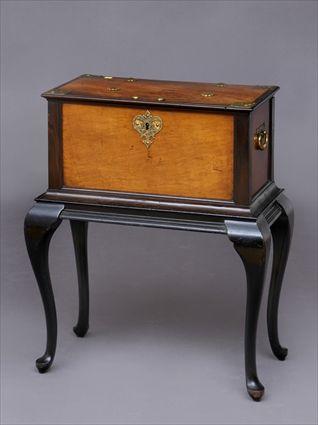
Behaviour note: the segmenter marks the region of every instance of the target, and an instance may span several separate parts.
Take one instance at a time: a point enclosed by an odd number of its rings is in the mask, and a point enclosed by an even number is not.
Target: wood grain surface
[[[245,109],[252,109],[257,103],[277,90],[278,86],[239,85],[220,83],[181,82],[113,77],[110,79],[104,76],[83,75],[75,79],[43,94],[44,97],[61,97],[65,99],[77,97],[83,99],[105,101],[125,101],[135,103],[149,102],[153,103],[162,104],[194,105],[201,106],[235,107]]]
[[[63,107],[63,163],[64,187],[120,191],[214,199],[231,200],[233,196],[233,137],[234,129],[233,118],[230,114],[150,109],[152,115],[159,115],[163,122],[163,128],[155,137],[155,141],[148,151],[132,124],[135,115],[145,113],[146,109],[113,106],[65,103]]]

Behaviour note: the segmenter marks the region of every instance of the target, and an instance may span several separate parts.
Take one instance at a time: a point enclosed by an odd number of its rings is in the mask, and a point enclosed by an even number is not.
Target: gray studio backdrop
[[[317,136],[315,131],[317,114],[317,1],[237,1],[211,2],[191,1],[1,1],[1,98],[2,292],[2,356],[2,424],[317,424],[317,307],[316,274]],[[290,348],[287,362],[278,362],[271,354],[266,334],[264,302],[261,313],[258,346],[259,374],[267,389],[265,399],[258,405],[249,400],[244,390],[243,339],[245,280],[243,266],[228,240],[222,236],[93,224],[89,228],[89,252],[91,295],[91,328],[86,339],[77,339],[71,332],[77,313],[77,292],[74,257],[68,223],[62,223],[52,242],[50,262],[59,320],[59,337],[55,365],[47,375],[39,375],[34,368],[34,360],[44,350],[45,326],[41,302],[25,249],[23,237],[23,219],[35,196],[47,188],[47,106],[39,93],[83,73],[179,80],[281,85],[276,104],[275,172],[277,184],[285,188],[295,207],[295,234],[281,299],[280,332],[282,343]]]

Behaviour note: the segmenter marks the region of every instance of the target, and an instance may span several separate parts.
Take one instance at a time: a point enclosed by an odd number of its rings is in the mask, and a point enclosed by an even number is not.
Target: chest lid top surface
[[[238,85],[223,83],[207,83],[166,81],[96,75],[85,74],[42,94],[44,98],[51,99],[93,101],[124,104],[149,105],[161,105],[211,109],[232,110],[251,110],[266,99],[272,96],[280,87],[274,86],[250,85]]]

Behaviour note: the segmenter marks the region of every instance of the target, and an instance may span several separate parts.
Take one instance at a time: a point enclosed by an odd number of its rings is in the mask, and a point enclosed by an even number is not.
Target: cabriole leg
[[[77,324],[73,329],[76,335],[80,337],[84,337],[88,330],[89,324],[89,291],[88,272],[87,249],[87,237],[88,221],[70,220],[71,229],[73,238],[76,262],[78,280],[79,298],[79,311]]]
[[[48,264],[48,254],[50,241],[54,232],[61,222],[59,216],[64,207],[62,204],[55,204],[37,203],[29,212],[26,216],[24,226],[25,238],[28,252],[31,263],[38,285],[42,299],[45,312],[47,332],[47,341],[45,354],[36,360],[36,367],[40,373],[46,372],[50,367],[54,359],[56,347],[57,331],[57,323],[55,303],[51,283]]]
[[[256,360],[256,345],[257,325],[268,259],[270,247],[270,232],[268,224],[264,218],[260,217],[257,222],[225,221],[229,238],[234,243],[234,247],[242,259],[245,268],[247,280],[247,294],[246,307],[245,330],[245,361],[246,383],[248,393],[254,401],[259,401],[262,397],[264,393],[264,387],[259,380],[257,373]]]
[[[278,311],[280,294],[285,270],[287,262],[293,229],[293,209],[288,199],[282,194],[277,202],[281,205],[282,213],[278,219],[274,223],[271,228],[273,243],[273,262],[271,280],[268,300],[267,313],[267,320],[269,339],[272,350],[275,356],[280,360],[285,360],[288,353],[288,350],[280,345],[278,334]]]

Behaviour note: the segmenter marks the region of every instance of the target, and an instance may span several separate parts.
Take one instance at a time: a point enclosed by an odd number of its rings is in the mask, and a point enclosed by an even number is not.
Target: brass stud
[[[157,101],[161,102],[159,101],[163,101],[166,99],[162,97],[159,97],[158,96]]]
[[[137,100],[140,98],[137,96],[132,96],[132,99]]]
[[[200,94],[202,95],[200,96],[206,97],[210,97],[214,96],[214,93],[210,92],[205,92]]]
[[[108,91],[116,92],[120,90],[120,88],[114,87],[110,87],[112,88],[107,88]]]
[[[249,103],[239,102],[235,102],[237,103],[229,104],[228,107],[239,108],[243,107],[250,108],[251,108],[257,103],[253,102]]]
[[[130,82],[135,82],[135,79],[133,78],[128,78],[127,81]]]
[[[110,80],[114,78],[111,76],[104,76],[104,79]]]
[[[49,91],[48,94],[64,95],[65,95],[65,91],[64,93],[61,89],[53,89]]]

